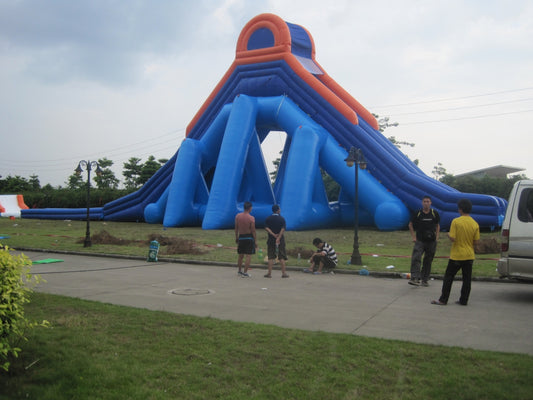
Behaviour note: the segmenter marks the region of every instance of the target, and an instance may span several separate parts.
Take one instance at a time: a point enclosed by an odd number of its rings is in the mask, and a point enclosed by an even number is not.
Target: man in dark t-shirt
[[[414,244],[411,262],[411,277],[408,283],[417,286],[428,286],[428,282],[431,270],[431,266],[435,253],[440,231],[440,216],[438,212],[431,208],[431,198],[425,195],[422,200],[422,208],[413,214],[409,223],[409,228]],[[424,255],[422,266],[422,270],[420,270],[422,255]]]
[[[282,278],[287,278],[290,276],[286,272],[286,262],[287,258],[286,254],[284,233],[286,229],[286,221],[280,214],[280,208],[277,204],[272,206],[272,210],[273,214],[268,217],[265,222],[265,228],[268,233],[267,245],[268,259],[268,273],[263,277],[267,278],[271,278],[271,273],[274,261],[277,257],[280,263],[282,272]]]

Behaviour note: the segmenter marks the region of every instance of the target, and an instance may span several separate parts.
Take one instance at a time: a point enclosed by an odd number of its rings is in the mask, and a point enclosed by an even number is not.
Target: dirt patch
[[[286,251],[287,255],[288,255],[295,258],[297,258],[299,254],[301,259],[309,259],[314,252],[313,250],[305,248],[299,247],[295,247],[297,248],[287,249]]]
[[[483,239],[479,240],[476,246],[475,247],[475,253],[478,254],[489,254],[500,253],[501,246],[499,241],[495,238],[491,238]]]
[[[151,241],[156,240],[160,245],[159,253],[164,255],[181,254],[204,254],[208,252],[206,246],[198,245],[195,241],[178,237],[169,237],[157,234],[153,234],[149,235],[147,240],[130,240],[116,237],[104,230],[103,230],[91,236],[91,242],[94,244],[117,245],[136,245],[148,247]],[[77,243],[83,243],[85,239],[81,238]]]
[[[128,240],[116,237],[108,233],[108,232],[104,230],[96,233],[91,236],[91,242],[94,244],[100,244],[121,245],[130,245],[134,240]],[[80,239],[77,243],[83,243],[85,239]]]
[[[193,240],[185,239],[178,237],[167,237],[162,235],[154,234],[149,235],[149,242],[154,240],[158,241],[161,247],[159,253],[164,255],[179,254],[204,254],[208,251],[204,247],[199,245]]]

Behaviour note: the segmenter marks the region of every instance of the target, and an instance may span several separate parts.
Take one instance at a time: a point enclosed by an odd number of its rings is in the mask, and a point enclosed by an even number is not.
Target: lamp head
[[[361,149],[353,147],[351,147],[348,156],[344,161],[345,161],[347,166],[351,167],[355,164],[359,165],[360,169],[366,169],[367,165],[366,159],[365,158]]]
[[[346,164],[348,167],[352,167],[357,161],[356,153],[357,149],[355,147],[351,147],[349,151],[348,157],[344,160],[346,163]]]
[[[99,177],[102,176],[103,172],[103,171],[97,163],[97,170],[96,168],[95,172]]]

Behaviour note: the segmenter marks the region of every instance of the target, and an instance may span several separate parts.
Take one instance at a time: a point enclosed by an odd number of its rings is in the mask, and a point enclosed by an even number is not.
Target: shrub
[[[10,363],[10,359],[17,356],[21,350],[19,346],[22,341],[27,340],[25,335],[28,330],[40,326],[48,326],[48,321],[43,321],[40,323],[28,321],[24,313],[24,305],[30,301],[29,297],[32,291],[32,287],[41,280],[39,276],[31,276],[30,271],[31,261],[25,255],[12,255],[7,247],[0,247],[0,359],[0,369],[8,371]]]

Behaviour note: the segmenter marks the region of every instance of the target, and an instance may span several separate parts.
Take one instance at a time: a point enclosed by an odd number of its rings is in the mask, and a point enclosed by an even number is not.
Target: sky
[[[112,159],[115,174],[122,182],[122,165],[134,156],[144,162],[152,154],[156,159],[173,157],[184,138],[186,127],[233,62],[238,37],[245,24],[260,13],[274,13],[286,21],[305,27],[314,39],[317,61],[338,84],[370,111],[399,125],[385,130],[385,136],[416,144],[402,149],[429,177],[438,164],[454,175],[502,164],[523,169],[522,173],[533,179],[533,3],[529,0],[373,0],[337,0],[329,3],[313,0],[161,0],[157,1],[139,0],[0,0],[0,176],[38,176],[42,185],[64,186],[80,160]],[[285,133],[271,133],[262,147],[269,167],[284,145]]]

